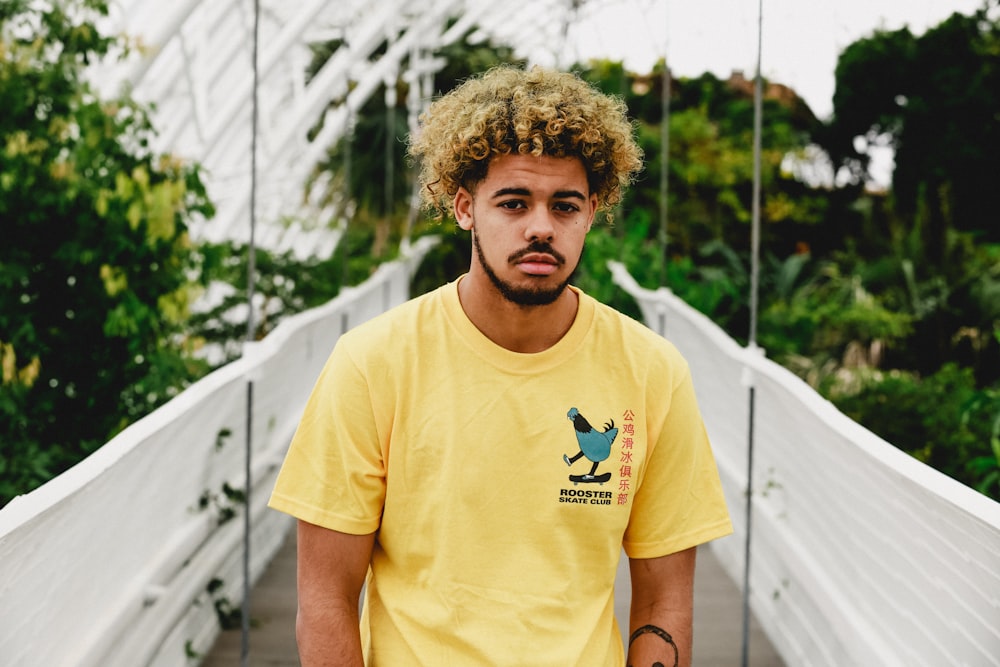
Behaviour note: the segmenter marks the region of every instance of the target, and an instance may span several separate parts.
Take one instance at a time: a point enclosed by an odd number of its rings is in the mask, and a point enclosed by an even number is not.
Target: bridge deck
[[[695,586],[694,635],[695,639],[693,667],[734,667],[740,664],[742,637],[742,588],[733,583],[709,549],[702,548],[699,554]],[[250,667],[299,667],[294,636],[295,596],[295,542],[293,534],[279,552],[254,589],[251,599]],[[233,667],[240,664],[241,650],[241,631],[224,631],[203,663],[203,667]],[[784,667],[784,664],[754,619],[751,623],[749,667]],[[618,601],[619,617],[624,609],[626,618],[629,592],[627,567],[619,569]]]

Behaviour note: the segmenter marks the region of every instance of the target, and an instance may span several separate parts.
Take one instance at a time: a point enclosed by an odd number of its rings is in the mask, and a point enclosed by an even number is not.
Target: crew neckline
[[[578,297],[577,311],[572,324],[565,334],[555,344],[543,351],[527,353],[511,351],[492,341],[475,326],[464,311],[459,298],[458,285],[464,275],[445,286],[442,292],[442,299],[449,323],[466,346],[489,363],[505,371],[516,373],[536,373],[558,365],[573,355],[579,348],[591,327],[596,311],[595,301],[575,286],[568,286]]]

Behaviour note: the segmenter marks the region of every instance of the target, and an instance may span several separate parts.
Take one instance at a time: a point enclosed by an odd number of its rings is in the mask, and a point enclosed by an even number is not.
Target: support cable
[[[751,241],[750,329],[747,348],[752,352],[756,351],[759,282],[760,226],[761,174],[762,94],[761,60],[763,13],[763,0],[758,0],[758,37],[754,97],[752,221]],[[748,407],[749,411],[748,430],[746,504],[745,524],[746,528],[744,562],[743,615],[741,666],[747,667],[749,663],[751,533],[752,508],[755,399],[755,387],[752,373],[750,373]]]
[[[249,212],[250,233],[248,247],[247,274],[247,296],[248,308],[246,342],[251,345],[255,339],[255,328],[254,307],[256,263],[255,231],[256,223],[258,130],[259,108],[259,46],[260,0],[253,0],[252,63],[253,76],[251,113],[252,117],[250,170],[251,174]],[[253,381],[252,376],[247,382],[246,407],[246,432],[245,455],[243,567],[243,595],[241,619],[241,667],[249,667],[250,600],[251,596],[250,545],[251,530],[252,448]]]
[[[667,268],[669,259],[668,246],[669,242],[668,223],[668,194],[670,130],[669,126],[670,117],[671,77],[667,54],[665,50],[663,63],[662,84],[661,146],[660,203],[660,221],[661,267],[660,284],[665,285],[667,277]]]
[[[350,275],[349,270],[349,250],[348,236],[355,207],[352,200],[353,194],[352,181],[353,175],[354,113],[349,100],[345,98],[344,104],[346,108],[343,136],[344,148],[343,171],[345,202],[345,210],[343,230],[339,244],[343,244],[344,250],[343,259],[341,267],[341,280],[340,291],[349,284]]]
[[[659,282],[661,286],[666,285],[668,276],[669,244],[668,216],[670,129],[671,78],[669,60],[670,45],[669,40],[670,29],[669,2],[665,2],[665,11],[663,64],[661,96],[661,150],[660,199],[660,218],[659,235],[661,258],[660,278]]]
[[[749,345],[756,346],[759,306],[759,287],[761,216],[761,178],[762,128],[762,100],[763,96],[761,66],[763,0],[759,0],[758,29],[758,45],[754,97],[753,182],[751,259],[750,327]]]
[[[385,90],[385,103],[386,107],[385,120],[386,127],[384,151],[385,167],[386,171],[384,183],[384,215],[387,223],[391,228],[395,205],[395,144],[397,140],[395,133],[397,105],[397,87],[398,75],[394,69],[391,75],[387,75],[384,80]]]

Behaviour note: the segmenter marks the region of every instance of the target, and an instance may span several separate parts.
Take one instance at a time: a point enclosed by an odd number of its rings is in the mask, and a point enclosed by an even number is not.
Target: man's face
[[[461,227],[472,232],[475,251],[469,277],[475,280],[486,279],[507,300],[522,306],[543,305],[553,302],[564,290],[579,262],[585,238],[591,226],[597,206],[597,196],[590,193],[585,169],[579,159],[509,155],[492,159],[485,179],[475,186],[475,194],[461,187],[455,198],[456,219]]]

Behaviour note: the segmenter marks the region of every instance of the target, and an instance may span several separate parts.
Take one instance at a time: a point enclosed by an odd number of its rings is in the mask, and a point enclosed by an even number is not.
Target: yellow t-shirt
[[[621,547],[634,559],[671,554],[732,532],[711,450],[696,403],[687,364],[672,345],[637,322],[580,293],[578,315],[568,333],[552,348],[536,354],[513,353],[492,343],[467,319],[458,299],[456,282],[413,300],[346,333],[337,344],[314,389],[274,489],[270,506],[311,523],[354,535],[378,531],[367,587],[361,633],[370,667],[473,665],[623,666],[624,653],[614,615],[613,584]]]

